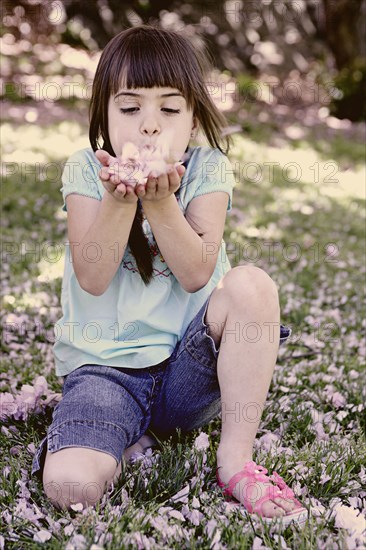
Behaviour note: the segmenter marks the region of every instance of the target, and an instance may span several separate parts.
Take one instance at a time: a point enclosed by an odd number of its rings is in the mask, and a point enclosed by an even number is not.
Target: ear
[[[198,131],[199,125],[198,118],[195,116],[194,115],[191,129],[192,132],[196,133],[197,129]]]
[[[195,139],[197,135],[199,126],[199,124],[198,120],[196,116],[194,116],[193,119],[191,129],[191,133],[190,135],[191,139]]]

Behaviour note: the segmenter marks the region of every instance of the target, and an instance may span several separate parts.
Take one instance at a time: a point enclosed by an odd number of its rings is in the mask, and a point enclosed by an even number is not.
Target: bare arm
[[[189,205],[184,216],[177,203],[176,198],[172,195],[166,199],[159,201],[144,201],[144,211],[160,250],[167,264],[186,292],[195,292],[207,284],[214,270],[223,235],[228,199],[227,192],[216,192],[194,198]]]
[[[137,206],[137,197],[132,187],[125,185],[109,174],[108,169],[109,163],[112,158],[106,151],[98,150],[96,156],[102,165],[99,176],[106,190],[101,201],[76,194],[71,194],[66,198],[68,214],[68,235],[71,248],[75,274],[82,289],[97,297],[105,292],[116,273],[123,257],[128,241]]]
[[[137,202],[122,204],[117,202],[110,193],[106,192],[103,196],[102,201],[74,194],[67,195],[68,225],[68,235],[71,248],[75,274],[82,289],[93,295],[98,296],[104,293],[117,271],[123,257],[128,240],[136,210]]]

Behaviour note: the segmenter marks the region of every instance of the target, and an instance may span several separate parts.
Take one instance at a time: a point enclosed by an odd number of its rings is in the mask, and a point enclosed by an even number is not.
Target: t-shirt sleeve
[[[232,197],[235,184],[234,174],[232,166],[227,156],[217,149],[215,149],[205,161],[203,158],[200,169],[201,173],[200,182],[194,194],[194,198],[206,194],[219,191],[225,191],[229,196],[229,200],[227,210],[229,212],[232,208]]]
[[[100,164],[94,155],[91,148],[90,151],[85,149],[75,153],[66,161],[61,178],[62,186],[60,189],[63,197],[63,205],[62,210],[67,212],[66,197],[70,194],[75,193],[84,196],[101,200],[102,196],[100,190],[99,176]]]

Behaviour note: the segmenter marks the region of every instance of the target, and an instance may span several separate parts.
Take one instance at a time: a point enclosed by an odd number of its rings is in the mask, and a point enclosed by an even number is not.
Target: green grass
[[[220,418],[201,429],[209,435],[210,447],[205,454],[195,451],[193,443],[200,430],[165,441],[153,455],[155,461],[148,472],[148,462],[131,464],[125,468],[119,482],[95,510],[62,512],[56,510],[44,496],[40,482],[30,476],[33,444],[37,447],[53,417],[51,406],[25,420],[7,419],[1,432],[0,507],[3,513],[0,531],[9,549],[37,549],[91,548],[93,543],[109,550],[117,548],[218,548],[241,549],[252,548],[254,540],[261,539],[264,548],[322,549],[328,550],[360,548],[349,530],[336,527],[330,512],[337,501],[349,507],[362,509],[361,488],[366,449],[364,435],[362,366],[364,362],[362,343],[365,334],[364,313],[364,202],[362,189],[346,183],[357,179],[359,148],[339,138],[336,147],[355,171],[347,172],[339,165],[339,184],[322,185],[304,177],[293,183],[285,179],[282,167],[275,167],[272,179],[264,177],[259,183],[243,177],[243,169],[252,159],[253,140],[237,136],[231,159],[238,172],[233,204],[235,209],[227,218],[225,238],[231,265],[255,265],[268,272],[279,288],[283,322],[292,328],[293,334],[286,345],[281,348],[256,443],[255,458],[271,471],[277,470],[311,511],[316,504],[325,507],[317,516],[313,514],[304,529],[290,527],[277,534],[258,519],[243,516],[239,509],[228,510],[215,481],[215,454],[219,440]],[[62,249],[67,239],[66,216],[60,212],[62,203],[59,179],[50,172],[42,182],[28,171],[2,179],[4,277],[1,390],[17,394],[23,384],[32,384],[38,375],[45,375],[51,391],[61,392],[63,386],[53,372],[51,337],[53,324],[60,316],[60,300],[63,255],[54,263],[49,257]],[[47,128],[40,130],[45,139],[30,140],[26,152],[41,152],[46,160],[61,163],[66,160],[62,152],[55,156],[46,139],[53,131]],[[28,330],[11,335],[6,325],[12,315],[24,315]],[[168,514],[172,511],[193,511],[198,500],[201,516],[197,525],[187,515],[185,522]],[[263,145],[257,159],[265,174],[265,163],[275,152]],[[172,497],[188,483],[190,487],[187,503],[172,502]],[[42,544],[34,541],[34,534],[42,529],[52,532],[52,538]],[[21,510],[24,503],[40,517],[33,519]],[[268,448],[265,437],[274,433],[277,439]],[[345,401],[342,405],[331,400],[337,391]],[[86,128],[74,129],[74,136],[86,135]],[[209,521],[216,522],[215,530],[209,534]],[[289,145],[287,163],[295,152]],[[315,155],[319,147],[307,144]]]

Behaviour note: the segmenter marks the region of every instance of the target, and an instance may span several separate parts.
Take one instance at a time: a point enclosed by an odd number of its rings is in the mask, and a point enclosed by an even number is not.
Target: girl
[[[180,428],[183,433],[207,424],[221,412],[222,430],[217,453],[217,480],[225,495],[267,521],[280,518],[285,523],[305,521],[306,511],[280,477],[255,464],[251,457],[261,414],[253,418],[253,410],[262,412],[280,344],[291,332],[281,325],[277,287],[268,275],[260,269],[250,266],[230,267],[223,239],[226,211],[231,209],[233,173],[222,146],[229,143],[221,137],[225,121],[212,101],[204,83],[204,64],[198,53],[183,35],[145,25],[125,30],[110,41],[103,52],[96,71],[90,107],[90,147],[76,153],[67,162],[62,176],[64,207],[68,214],[68,239],[62,294],[63,317],[55,326],[56,342],[54,348],[57,375],[64,377],[63,398],[54,411],[52,423],[36,454],[32,472],[42,476],[46,494],[57,507],[67,507],[77,502],[93,506],[121,471],[121,462],[137,444],[143,447],[152,443],[145,431],[164,439]],[[150,150],[168,139],[170,160],[164,174],[151,172],[145,185],[122,180],[109,168],[127,143]],[[200,127],[211,147],[193,147],[189,145]]]

